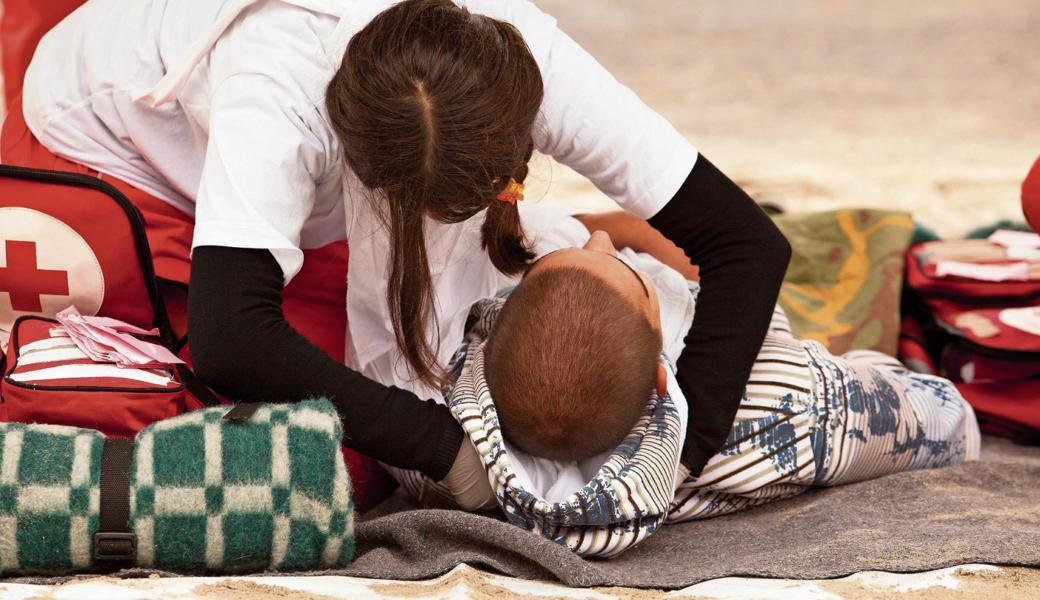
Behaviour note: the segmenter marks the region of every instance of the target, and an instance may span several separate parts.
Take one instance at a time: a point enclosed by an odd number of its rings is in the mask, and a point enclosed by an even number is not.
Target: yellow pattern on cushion
[[[904,265],[904,255],[912,237],[913,225],[910,215],[904,212],[872,209],[849,209],[799,215],[781,215],[773,218],[792,244],[793,257],[781,291],[779,302],[789,316],[794,334],[803,339],[818,341],[835,354],[861,349],[869,349],[895,355],[899,329],[899,307]]]

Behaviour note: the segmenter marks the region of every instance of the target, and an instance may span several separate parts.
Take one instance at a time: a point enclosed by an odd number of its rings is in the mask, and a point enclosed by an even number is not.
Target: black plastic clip
[[[94,559],[99,561],[112,562],[132,562],[136,559],[137,539],[136,535],[132,533],[105,533],[99,532],[94,535]]]
[[[223,419],[229,421],[236,423],[244,422],[250,419],[262,405],[264,403],[252,402],[243,402],[235,405],[233,408],[223,415]]]

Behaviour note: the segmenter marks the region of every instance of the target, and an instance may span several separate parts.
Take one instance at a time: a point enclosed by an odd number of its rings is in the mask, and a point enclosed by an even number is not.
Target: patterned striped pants
[[[782,309],[777,307],[770,330],[754,367],[731,433],[721,451],[711,459],[699,477],[686,479],[678,488],[666,521],[673,522],[717,516],[799,494],[810,487],[840,485],[907,470],[940,467],[979,457],[980,437],[973,410],[947,379],[910,372],[894,358],[872,351],[857,351],[835,358],[819,343],[794,339]]]

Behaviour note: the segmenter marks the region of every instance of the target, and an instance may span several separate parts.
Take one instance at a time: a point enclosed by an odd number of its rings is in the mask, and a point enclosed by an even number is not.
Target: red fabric
[[[337,361],[344,362],[347,326],[345,304],[348,248],[346,242],[337,242],[321,248],[304,250],[304,266],[283,293],[283,310],[288,321],[295,329]],[[160,200],[116,178],[102,175],[103,180],[120,190],[142,212],[157,277],[187,285],[190,274],[190,251],[193,229],[191,217]],[[4,164],[93,175],[98,174],[89,168],[54,155],[36,140],[25,124],[20,102],[17,98],[12,102],[0,136],[0,155]],[[390,479],[374,460],[344,448],[354,487],[354,502],[359,510],[364,510],[385,497],[392,485]],[[182,292],[173,286],[166,286],[167,309],[174,325],[186,323],[186,305]],[[190,349],[181,353],[190,358]]]
[[[977,345],[999,351],[1010,352],[1040,353],[1040,337],[1031,334],[1006,324],[998,318],[1003,309],[1036,306],[1040,299],[1040,281],[1007,281],[999,282],[975,280],[958,276],[940,277],[935,275],[935,265],[922,266],[917,256],[919,246],[915,245],[910,248],[906,256],[906,284],[923,302],[932,314],[960,336]],[[987,330],[977,331],[971,327],[973,322],[988,324]]]
[[[909,248],[906,255],[906,284],[918,294],[929,301],[933,298],[942,297],[952,298],[972,306],[997,305],[1006,307],[1017,306],[1026,306],[1040,298],[1040,281],[984,281],[957,276],[937,277],[935,264],[922,266],[916,254],[922,249],[918,244]]]
[[[85,314],[102,314],[144,328],[156,326],[155,310],[142,268],[141,255],[136,252],[139,238],[125,209],[104,191],[54,180],[23,178],[14,173],[0,179],[0,207],[5,213],[3,218],[8,230],[18,232],[12,239],[0,240],[7,253],[6,265],[0,269],[0,290],[8,294],[14,311],[0,310],[0,330],[9,331],[15,318],[24,313],[51,316],[73,303]],[[95,178],[79,174],[89,185]]]
[[[974,383],[957,383],[956,387],[974,408],[983,431],[995,435],[1014,438],[1030,435],[1040,443],[1040,380],[1009,381]]]
[[[1040,157],[1038,157],[1032,168],[1023,183],[1022,190],[1022,204],[1023,212],[1027,221],[1034,231],[1040,232]]]
[[[42,36],[67,15],[83,4],[85,0],[3,0],[3,15],[0,21],[0,52],[3,58],[4,88],[4,96],[9,108],[20,93],[25,72],[30,62],[37,45]]]
[[[913,317],[909,315],[903,315],[897,349],[897,355],[900,361],[916,372],[938,375],[938,369],[932,357],[929,353],[926,343],[926,336],[919,322]]]
[[[954,382],[967,381],[975,382],[1023,380],[1040,376],[1040,362],[1035,354],[1016,355],[1009,353],[996,353],[992,355],[979,351],[978,347],[955,342],[946,349],[943,358],[943,367],[948,377]]]

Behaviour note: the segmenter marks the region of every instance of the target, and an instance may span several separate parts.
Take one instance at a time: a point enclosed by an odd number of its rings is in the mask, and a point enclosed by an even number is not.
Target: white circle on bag
[[[0,341],[5,345],[12,324],[18,317],[26,315],[40,315],[51,316],[73,304],[82,315],[95,315],[100,310],[105,292],[103,271],[95,254],[84,238],[65,222],[40,211],[22,207],[0,207]]]

